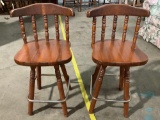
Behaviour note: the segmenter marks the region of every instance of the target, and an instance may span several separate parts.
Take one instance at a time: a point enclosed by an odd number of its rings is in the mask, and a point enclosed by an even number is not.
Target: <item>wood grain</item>
[[[139,46],[135,46],[135,49],[131,49],[132,45],[132,43],[131,41],[127,41],[123,42],[120,40],[115,40],[114,42],[110,40],[105,40],[104,42],[98,41],[93,45],[93,47],[92,58],[95,63],[100,64],[114,66],[134,66],[145,65],[143,64],[147,63],[148,59],[147,55],[141,51],[138,47]]]
[[[39,40],[39,42],[28,42],[28,43],[23,45],[21,49],[15,56],[15,58],[14,58],[16,63],[21,65],[28,66],[34,65],[39,66],[46,66],[58,64],[66,63],[70,61],[72,57],[71,58],[70,45],[69,43],[62,40],[56,41],[58,40],[50,40],[47,42],[44,40]]]

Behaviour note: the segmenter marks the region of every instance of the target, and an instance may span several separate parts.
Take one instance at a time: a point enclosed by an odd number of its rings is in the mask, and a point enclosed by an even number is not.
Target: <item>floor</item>
[[[34,104],[34,115],[30,117],[27,113],[27,104],[29,72],[30,71],[29,67],[19,66],[14,62],[14,56],[16,52],[20,49],[23,43],[21,39],[21,34],[19,28],[18,18],[10,18],[9,15],[0,15],[0,77],[0,119],[3,120],[45,120],[96,120],[94,119],[101,120],[158,120],[160,117],[160,91],[159,93],[160,85],[160,64],[160,50],[150,43],[145,42],[144,40],[139,37],[137,43],[140,48],[148,55],[149,59],[148,63],[144,66],[131,68],[130,75],[130,85],[131,95],[132,99],[130,103],[129,114],[129,118],[123,118],[123,103],[117,103],[98,101],[95,110],[95,114],[89,115],[86,105],[90,105],[89,99],[90,101],[89,88],[91,74],[94,73],[95,65],[92,61],[91,56],[92,51],[90,46],[91,42],[91,27],[92,19],[86,17],[86,12],[88,8],[83,8],[82,12],[77,12],[77,9],[75,9],[75,17],[70,18],[70,34],[71,48],[73,52],[73,60],[66,65],[71,82],[73,90],[70,91],[69,97],[67,101],[68,111],[69,116],[66,119],[64,116],[61,108],[61,104],[57,104],[37,103]],[[44,67],[42,70],[43,77],[42,78],[42,90],[35,90],[35,99],[55,100],[59,99],[53,67]],[[118,80],[119,68],[108,67],[105,74],[116,74],[113,76],[105,76],[99,97],[106,98],[114,98],[119,99],[123,98],[123,92],[118,90]],[[134,17],[131,17],[129,27],[127,34],[127,39],[132,39],[134,29],[134,25],[136,20]],[[38,22],[37,26],[41,29],[38,32],[40,37],[43,37],[44,34],[43,29],[44,31],[43,25],[41,22],[42,19],[39,15],[37,18]],[[110,36],[111,24],[112,19],[108,16],[108,23],[106,27],[108,31],[106,37]],[[51,37],[54,37],[52,32],[53,17],[49,17],[50,33]],[[120,31],[121,24],[118,24],[116,37],[119,38],[121,37],[121,29]],[[102,21],[98,18],[97,28],[98,32],[96,37],[99,38],[100,36],[100,24],[98,24]],[[24,21],[28,21],[27,30],[30,30],[30,18],[26,17]],[[28,39],[32,38],[32,33],[27,31]],[[119,21],[123,21],[123,17],[119,17]],[[66,86],[64,83],[64,87],[66,90]],[[61,38],[63,38],[61,31]]]

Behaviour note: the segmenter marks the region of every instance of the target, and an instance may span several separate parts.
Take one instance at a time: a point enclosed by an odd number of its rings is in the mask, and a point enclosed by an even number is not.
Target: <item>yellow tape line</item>
[[[80,72],[78,68],[78,66],[76,62],[76,60],[72,51],[72,50],[71,48],[72,58],[72,63],[75,71],[76,77],[77,77],[81,92],[83,98],[87,109],[89,111],[90,106],[90,102],[88,98],[88,96],[85,89],[82,78],[81,77]],[[60,26],[62,31],[63,39],[66,40],[66,36],[64,27],[62,21],[61,16],[59,16]],[[96,118],[94,114],[89,114],[90,119],[92,120],[96,120]]]

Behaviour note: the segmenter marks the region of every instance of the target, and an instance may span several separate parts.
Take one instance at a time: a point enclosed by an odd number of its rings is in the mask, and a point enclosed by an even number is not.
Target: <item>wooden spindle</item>
[[[137,20],[134,34],[132,48],[134,48],[135,47],[138,35],[138,32],[140,27],[141,17],[138,17]]]
[[[23,17],[21,15],[19,18],[20,25],[22,36],[22,38],[25,44],[27,43],[27,40],[25,30],[24,22],[23,21]]]
[[[104,41],[105,35],[106,22],[106,16],[103,16],[102,19],[102,27],[101,36],[101,40]]]
[[[44,22],[45,34],[46,41],[49,41],[49,37],[48,28],[48,22],[47,15],[44,15]]]
[[[65,25],[66,37],[66,41],[70,42],[69,41],[69,17],[67,15],[65,18]]]
[[[129,16],[125,16],[124,24],[123,28],[122,41],[124,42],[126,38],[127,27],[128,25]]]
[[[113,22],[113,26],[112,31],[111,40],[115,40],[115,35],[117,24],[117,20],[118,16],[116,15],[114,15]]]
[[[95,42],[95,38],[96,30],[96,17],[93,17],[92,26],[92,44],[96,43]]]
[[[33,14],[32,19],[32,27],[34,35],[35,42],[36,41],[38,41],[38,37],[37,33],[36,24],[35,16]]]
[[[56,40],[59,40],[59,26],[58,19],[58,15],[55,15],[54,17],[55,21],[55,25],[56,33]]]

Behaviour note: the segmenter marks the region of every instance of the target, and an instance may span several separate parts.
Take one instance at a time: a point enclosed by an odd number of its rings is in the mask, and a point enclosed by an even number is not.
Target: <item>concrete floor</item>
[[[69,117],[65,118],[61,108],[61,104],[34,103],[34,115],[30,117],[27,113],[27,104],[29,72],[29,67],[25,67],[15,64],[14,60],[14,56],[16,52],[20,49],[23,43],[21,39],[21,34],[19,28],[18,18],[13,18],[5,19],[8,15],[1,15],[0,18],[0,78],[0,120],[60,120],[89,120],[90,118],[84,102],[82,96],[81,92],[73,66],[72,61],[66,65],[71,81],[71,83],[73,90],[70,92],[69,99],[67,100],[68,110]],[[131,68],[130,83],[130,87],[132,99],[130,103],[129,118],[123,118],[123,103],[114,103],[99,101],[97,102],[95,110],[95,116],[97,120],[158,120],[160,117],[160,92],[159,94],[160,85],[159,81],[160,77],[160,50],[150,43],[146,42],[139,37],[137,43],[142,50],[148,55],[149,59],[148,63],[144,66]],[[91,23],[92,19],[86,18],[86,9],[83,9],[81,13],[75,10],[76,17],[70,18],[70,39],[72,46],[71,46],[87,93],[89,97],[89,91],[90,77],[93,72],[95,68],[95,64],[92,62],[91,55],[92,50],[90,46],[91,40]],[[42,78],[42,90],[35,90],[35,99],[45,99],[49,100],[53,99],[55,100],[59,99],[53,67],[45,67],[41,70],[44,75]],[[123,98],[123,95],[121,91],[118,91],[118,76],[105,76],[100,94],[98,96],[105,98]],[[134,28],[135,18],[131,16],[127,36],[128,40],[132,38]],[[42,18],[38,16],[37,18],[38,20],[39,36],[43,37],[44,34],[43,29]],[[108,67],[105,73],[119,74],[119,68]],[[51,28],[53,23],[53,17],[49,17],[50,34],[53,38],[52,30],[55,28]],[[97,28],[97,38],[100,37],[100,19],[98,19]],[[118,24],[117,31],[117,38],[121,38],[121,29],[120,31],[121,24]],[[109,17],[108,19],[107,30],[110,31],[111,29],[112,19]],[[31,30],[29,23],[30,19],[26,17],[25,19],[27,26],[27,30]],[[27,33],[31,39],[32,32],[27,32]],[[106,32],[106,37],[110,36],[110,32]],[[119,22],[123,19],[120,17]],[[45,76],[45,74],[49,74],[49,76]],[[64,86],[66,90],[66,86],[64,85]]]

